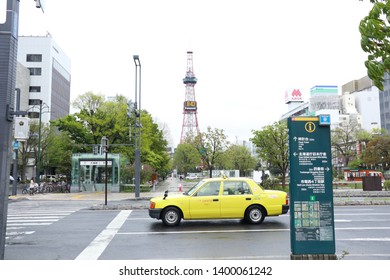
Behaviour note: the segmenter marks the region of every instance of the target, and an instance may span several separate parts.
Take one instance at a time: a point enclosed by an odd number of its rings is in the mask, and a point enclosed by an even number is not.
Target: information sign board
[[[292,117],[288,118],[289,140],[290,178],[290,227],[291,249],[292,255],[321,254],[335,254],[334,208],[333,201],[332,178],[331,148],[330,139],[330,123],[329,116],[325,117],[317,116],[319,117]]]

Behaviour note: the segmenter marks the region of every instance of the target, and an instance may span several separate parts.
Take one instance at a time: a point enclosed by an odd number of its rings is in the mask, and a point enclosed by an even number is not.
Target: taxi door
[[[223,187],[223,191],[220,199],[221,203],[221,218],[244,218],[245,211],[247,207],[253,203],[253,196],[249,186],[245,181],[225,181]]]
[[[190,201],[189,205],[190,219],[199,219],[220,218],[220,182],[207,182],[204,186],[197,191],[189,200]]]

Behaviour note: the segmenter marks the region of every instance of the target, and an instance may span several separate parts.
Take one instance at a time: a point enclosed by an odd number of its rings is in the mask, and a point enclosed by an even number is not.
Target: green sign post
[[[288,119],[289,139],[290,177],[290,227],[291,249],[291,259],[336,259],[335,250],[334,213],[332,181],[331,143],[330,142],[330,115],[323,115],[314,117],[292,117]]]

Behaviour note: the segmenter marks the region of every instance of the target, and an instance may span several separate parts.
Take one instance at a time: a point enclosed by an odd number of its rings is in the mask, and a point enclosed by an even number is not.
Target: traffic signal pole
[[[6,231],[8,204],[8,196],[10,180],[10,168],[12,145],[12,126],[14,106],[16,75],[17,56],[18,34],[18,24],[19,4],[19,0],[7,0],[6,7],[0,7],[0,9],[6,8],[6,16],[4,21],[0,22],[0,125],[1,129],[0,138],[0,259],[4,259]]]

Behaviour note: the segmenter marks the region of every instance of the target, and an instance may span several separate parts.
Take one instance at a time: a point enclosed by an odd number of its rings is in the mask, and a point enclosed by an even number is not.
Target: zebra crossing
[[[75,205],[64,206],[59,209],[57,207],[55,208],[49,205],[45,205],[33,206],[18,204],[18,207],[10,207],[8,210],[7,220],[6,239],[6,243],[13,243],[24,238],[25,236],[34,234],[38,230],[45,226],[48,226],[81,209],[82,207]]]

